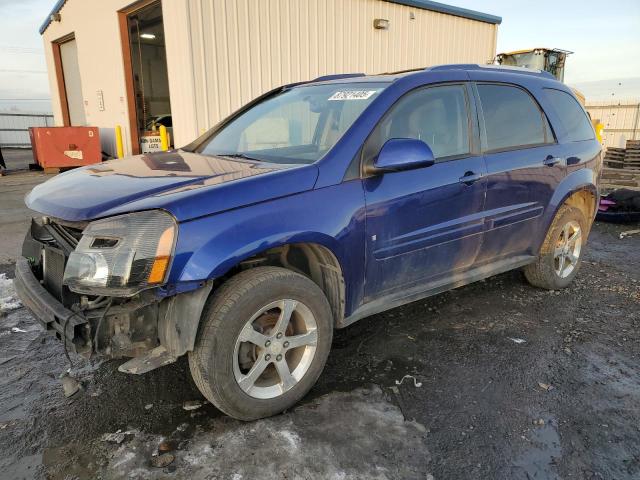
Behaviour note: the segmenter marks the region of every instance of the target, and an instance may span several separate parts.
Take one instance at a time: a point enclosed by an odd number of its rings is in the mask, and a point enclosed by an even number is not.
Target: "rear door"
[[[365,162],[372,162],[386,141],[392,138],[413,138],[422,140],[430,146],[436,158],[436,163],[430,167],[374,175],[363,180],[366,202],[366,230],[367,236],[365,292],[366,301],[399,292],[403,294],[413,288],[420,288],[427,281],[466,269],[473,263],[480,248],[483,225],[483,208],[485,189],[485,165],[479,150],[478,131],[471,91],[465,83],[426,87],[408,93],[395,104],[376,128],[364,147]]]
[[[496,261],[507,256],[532,254],[531,250],[542,223],[543,215],[559,182],[564,178],[566,171],[566,162],[552,132],[548,119],[530,92],[519,86],[508,84],[479,82],[474,86],[481,120],[481,142],[487,169],[487,187],[485,209],[485,229],[483,245],[478,258],[479,263]]]

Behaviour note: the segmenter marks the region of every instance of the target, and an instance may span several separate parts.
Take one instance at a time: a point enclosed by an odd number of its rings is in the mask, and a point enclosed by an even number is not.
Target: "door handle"
[[[463,176],[459,178],[459,182],[468,185],[470,185],[482,178],[482,174],[478,174],[474,172],[470,171],[467,171]]]
[[[543,165],[551,167],[556,165],[562,162],[564,158],[559,157],[555,157],[550,155],[543,161]]]

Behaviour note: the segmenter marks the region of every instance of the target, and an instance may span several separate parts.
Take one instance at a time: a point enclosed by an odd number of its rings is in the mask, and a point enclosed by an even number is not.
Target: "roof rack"
[[[516,66],[506,66],[490,64],[446,64],[427,67],[421,67],[403,70],[373,74],[370,76],[393,75],[398,75],[408,73],[415,73],[433,71],[464,70],[488,70],[505,71],[511,73],[539,76],[555,79],[553,75],[546,71]],[[346,74],[336,74],[321,76],[309,81],[299,82],[292,84],[286,86],[289,87],[301,84],[312,83],[342,79],[367,76],[365,73],[348,73]]]
[[[334,74],[321,76],[309,81],[304,83],[311,83],[325,81],[329,81],[339,79],[359,77],[365,76],[365,73],[349,73],[345,74]]]
[[[450,65],[439,65],[427,68],[424,70],[431,71],[458,70],[488,70],[507,71],[511,73],[515,73],[539,76],[543,76],[555,79],[553,75],[548,72],[542,70],[516,66],[508,66],[489,64],[452,64]]]
[[[406,73],[416,72],[424,70],[424,67],[418,67],[416,68],[406,69],[402,70],[387,72],[383,72],[375,74],[376,76],[381,75],[390,75],[388,76],[398,75]]]

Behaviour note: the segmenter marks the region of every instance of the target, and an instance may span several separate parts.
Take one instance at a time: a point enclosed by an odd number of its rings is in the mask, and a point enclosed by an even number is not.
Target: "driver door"
[[[424,168],[373,175],[363,180],[366,204],[366,243],[365,302],[389,295],[409,295],[431,281],[444,280],[470,267],[474,262],[481,246],[483,226],[483,214],[486,184],[486,169],[483,157],[479,154],[477,118],[466,84],[448,84],[440,86],[432,86],[412,91],[399,100],[385,116],[367,142],[364,149],[364,161],[371,164],[386,141],[392,138],[413,138],[422,140],[430,146],[436,158],[436,164]]]

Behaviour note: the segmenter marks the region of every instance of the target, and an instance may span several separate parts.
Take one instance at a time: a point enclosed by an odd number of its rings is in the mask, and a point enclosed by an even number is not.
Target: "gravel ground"
[[[273,418],[245,424],[224,416],[208,403],[194,410],[184,410],[183,403],[202,401],[183,360],[140,377],[118,373],[119,361],[80,363],[73,372],[82,382],[82,390],[69,399],[64,397],[59,378],[67,366],[61,343],[43,333],[26,310],[13,303],[10,263],[0,264],[0,375],[0,469],[2,478],[95,479],[135,478],[248,479],[337,478],[422,479],[640,479],[640,235],[619,239],[619,232],[638,227],[595,224],[581,271],[571,288],[550,293],[530,287],[518,270],[366,319],[336,333],[329,363],[315,388],[295,409]]]
[[[3,148],[2,152],[5,163],[10,173],[21,170],[27,170],[30,164],[34,162],[32,150],[24,148],[23,149],[7,148]]]
[[[26,232],[30,222],[30,215],[24,204],[24,197],[33,187],[52,177],[40,172],[23,172],[17,173],[13,172],[8,175],[0,177],[0,267],[12,263],[19,252]]]

